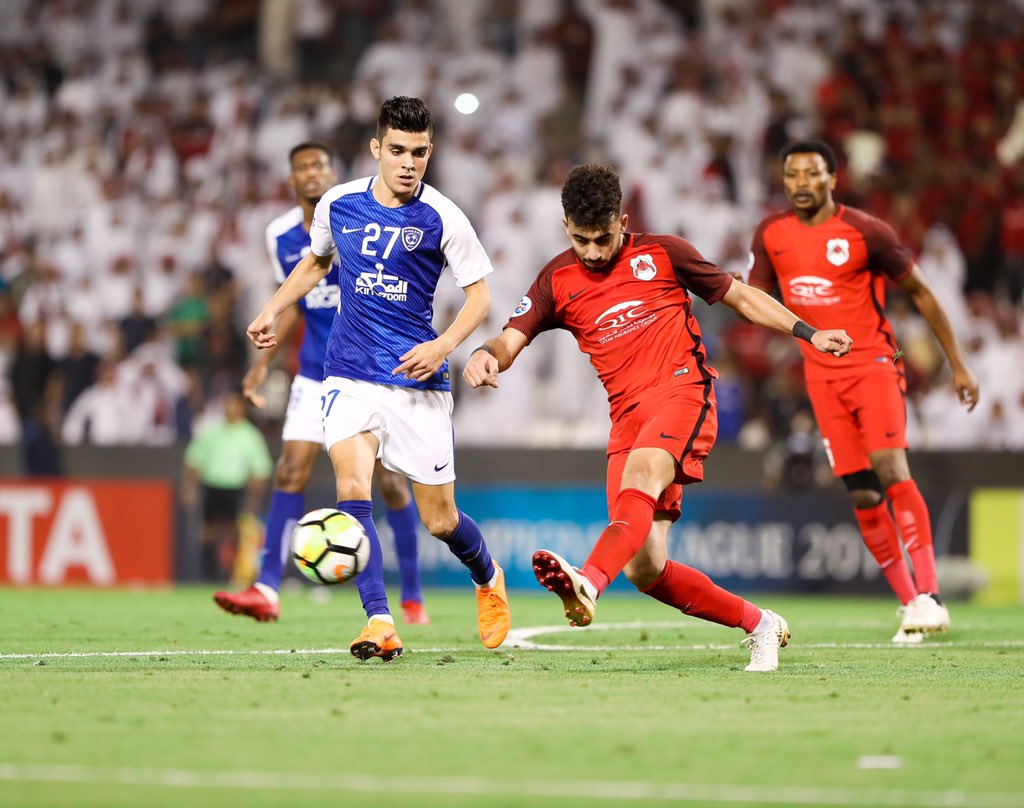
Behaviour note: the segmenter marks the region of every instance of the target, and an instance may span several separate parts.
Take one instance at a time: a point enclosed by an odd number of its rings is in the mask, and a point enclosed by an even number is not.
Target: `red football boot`
[[[279,603],[273,602],[256,586],[252,585],[246,589],[236,593],[220,591],[214,594],[213,599],[222,609],[230,613],[245,615],[251,617],[259,622],[274,622],[278,620],[280,609]]]

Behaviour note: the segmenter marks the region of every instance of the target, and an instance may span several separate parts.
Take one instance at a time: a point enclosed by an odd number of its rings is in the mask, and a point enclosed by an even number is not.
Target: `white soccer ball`
[[[299,520],[292,535],[292,553],[295,564],[301,573],[312,582],[323,584],[338,584],[352,579],[366,568],[370,555],[370,542],[361,524],[350,514],[331,508],[323,508],[309,512]]]

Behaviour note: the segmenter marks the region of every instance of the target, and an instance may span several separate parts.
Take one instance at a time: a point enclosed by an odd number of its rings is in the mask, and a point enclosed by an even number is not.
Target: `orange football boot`
[[[502,568],[494,562],[497,577],[493,587],[476,587],[478,614],[478,628],[483,645],[490,649],[498,647],[505,639],[511,627],[511,614],[505,586],[505,578]]]
[[[350,645],[351,654],[362,661],[375,657],[380,657],[385,663],[403,654],[404,648],[395,628],[391,623],[377,619],[371,619],[358,636]]]

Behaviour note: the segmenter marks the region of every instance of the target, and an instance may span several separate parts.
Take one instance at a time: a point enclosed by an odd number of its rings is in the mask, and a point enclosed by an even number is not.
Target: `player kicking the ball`
[[[338,267],[334,266],[309,294],[281,314],[276,325],[279,345],[303,318],[305,326],[299,357],[299,370],[292,383],[282,438],[282,451],[277,463],[259,575],[252,585],[238,592],[218,591],[213,600],[227,612],[249,616],[260,622],[275,622],[280,615],[279,591],[293,527],[305,512],[305,490],[325,441],[320,402],[326,344],[339,302]],[[310,247],[310,230],[316,204],[337,181],[329,147],[313,141],[298,144],[289,151],[290,183],[300,203],[271,222],[266,229],[267,249],[279,284],[283,282]],[[386,517],[393,534],[400,576],[403,616],[405,623],[424,624],[430,621],[423,604],[418,561],[418,516],[404,477],[377,464],[373,482],[386,504]],[[258,408],[265,403],[257,391],[265,378],[276,348],[262,351],[242,381],[245,397]]]
[[[692,312],[689,290],[711,303],[721,301],[752,321],[807,341],[818,351],[840,357],[850,352],[852,342],[843,330],[813,330],[767,294],[738,282],[701,256],[691,244],[676,236],[627,233],[619,179],[611,169],[594,164],[573,168],[562,189],[564,225],[572,246],[545,265],[500,335],[474,351],[463,374],[470,387],[497,386],[497,378],[539,333],[556,327],[570,331],[593,364],[608,393],[613,425],[608,446],[607,492],[610,521],[581,569],[552,552],[540,549],[532,558],[537,581],[560,597],[571,625],[586,626],[593,621],[599,596],[621,570],[640,591],[684,613],[746,631],[751,658],[747,671],[774,671],[790,635],[785,619],[717,586],[702,572],[666,558],[668,527],[680,516],[683,486],[703,480],[703,463],[718,433],[713,380],[718,374],[708,365],[698,326]]]
[[[247,330],[257,349],[275,346],[274,322],[278,315],[308,293],[330,272],[336,251],[340,260],[340,307],[328,339],[322,394],[324,432],[335,474],[339,508],[360,520],[371,542],[371,561],[356,581],[368,624],[349,647],[354,657],[391,659],[403,652],[384,589],[381,547],[371,515],[370,491],[375,461],[410,478],[419,513],[428,531],[443,542],[466,567],[476,587],[479,635],[486,648],[498,647],[512,624],[502,569],[493,561],[477,524],[457,508],[454,496],[454,444],[451,420],[452,404],[447,357],[487,316],[490,300],[486,277],[493,269],[468,219],[456,205],[422,181],[432,149],[432,115],[420,99],[396,96],[382,104],[370,150],[381,166],[378,175],[346,183],[328,190],[316,206],[311,228],[311,248]],[[432,327],[432,301],[441,274],[449,266],[467,301],[449,328],[439,336]]]

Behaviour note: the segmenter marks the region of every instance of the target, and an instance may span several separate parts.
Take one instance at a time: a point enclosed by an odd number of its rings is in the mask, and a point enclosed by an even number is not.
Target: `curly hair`
[[[418,98],[403,96],[396,96],[388,99],[382,104],[379,112],[377,124],[377,140],[382,141],[385,134],[391,129],[413,133],[425,132],[432,138],[433,121],[431,112],[424,102]]]
[[[595,164],[587,164],[574,167],[569,173],[563,186],[561,194],[561,200],[564,213],[567,219],[577,226],[586,229],[596,229],[607,225],[610,219],[621,215],[622,193],[619,177],[614,170],[606,166]]]

